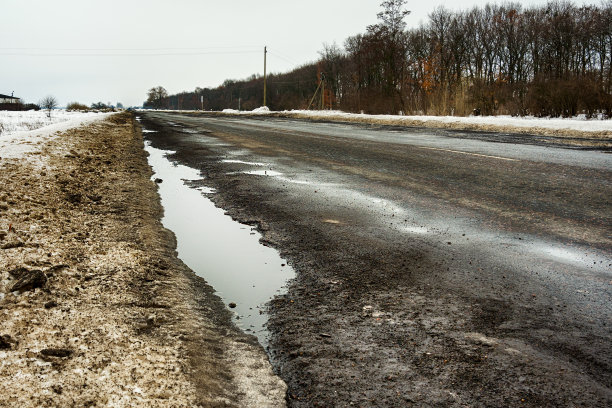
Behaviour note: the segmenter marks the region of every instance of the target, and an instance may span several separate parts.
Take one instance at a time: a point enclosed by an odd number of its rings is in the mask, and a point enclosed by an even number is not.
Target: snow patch
[[[63,110],[53,110],[49,118],[46,111],[32,111],[0,111],[0,138],[20,131],[29,131],[48,126],[57,123],[68,121],[74,118],[99,115],[93,112],[79,112]]]

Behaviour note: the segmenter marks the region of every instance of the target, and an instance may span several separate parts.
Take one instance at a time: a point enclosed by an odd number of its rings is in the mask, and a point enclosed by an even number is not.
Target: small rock
[[[44,305],[45,309],[50,309],[55,307],[58,306],[57,302],[54,300],[47,302]]]
[[[48,269],[46,270],[47,274],[69,268],[71,266],[64,264],[60,264],[51,267]]]
[[[23,292],[44,286],[47,281],[47,278],[43,272],[39,270],[32,270],[34,271],[29,271],[20,277],[15,283],[10,290],[12,292],[16,291]]]
[[[320,333],[319,336],[325,338],[331,338],[331,335],[327,333]]]
[[[20,279],[24,274],[29,273],[29,270],[27,268],[23,267],[18,267],[8,272],[12,277],[16,279]]]
[[[67,201],[73,204],[77,204],[81,202],[82,196],[80,193],[71,193],[73,194],[68,194],[66,198]]]
[[[69,357],[73,354],[73,350],[65,348],[48,348],[40,351],[40,354],[47,357],[55,357],[64,358]]]
[[[158,184],[161,184],[163,181],[163,179],[159,178],[155,178],[154,182]]]
[[[5,349],[10,349],[12,344],[14,342],[10,336],[8,335],[0,335],[0,350]]]
[[[12,240],[7,243],[2,245],[0,248],[7,250],[5,249],[19,248],[24,246],[25,245],[22,241],[18,240]]]
[[[231,302],[228,304],[229,308],[236,308],[237,306],[238,305],[234,302]]]
[[[362,311],[362,316],[366,317],[371,316],[372,316],[373,312],[373,306],[369,305],[365,305],[367,306],[363,306]]]

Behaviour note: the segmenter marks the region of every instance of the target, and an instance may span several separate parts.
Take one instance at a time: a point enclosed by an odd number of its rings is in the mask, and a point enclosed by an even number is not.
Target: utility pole
[[[267,82],[266,69],[267,51],[267,47],[264,47],[264,89],[263,102],[263,106],[267,106],[266,103],[266,94],[267,88],[266,90]]]
[[[317,88],[314,93],[313,96],[308,105],[307,110],[310,110],[310,108],[315,100],[318,92],[321,86],[321,81],[320,81]]]

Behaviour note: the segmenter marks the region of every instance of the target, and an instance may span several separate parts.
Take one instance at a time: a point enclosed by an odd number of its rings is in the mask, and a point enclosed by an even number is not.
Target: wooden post
[[[321,90],[322,88],[321,95],[321,110],[325,110],[325,90],[324,75],[325,74],[321,73],[321,86],[322,84]]]

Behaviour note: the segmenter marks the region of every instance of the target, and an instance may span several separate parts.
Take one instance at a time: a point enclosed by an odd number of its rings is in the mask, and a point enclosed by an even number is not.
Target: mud
[[[77,406],[175,407],[221,407],[284,406],[285,385],[272,371],[264,352],[253,336],[245,335],[231,323],[231,316],[212,289],[177,258],[174,235],[159,222],[163,211],[145,154],[140,128],[130,114],[117,114],[104,121],[68,131],[40,145],[25,158],[0,158],[0,389],[0,406],[39,407]]]

